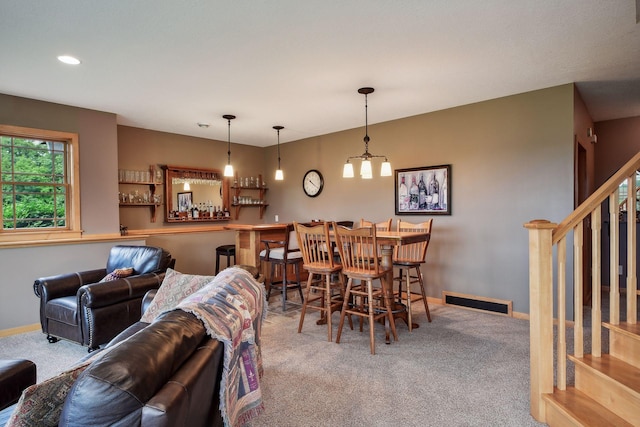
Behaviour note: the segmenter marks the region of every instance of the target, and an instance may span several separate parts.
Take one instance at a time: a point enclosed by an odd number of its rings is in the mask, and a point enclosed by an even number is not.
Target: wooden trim
[[[36,324],[26,325],[18,327],[0,330],[0,338],[8,337],[9,336],[16,335],[24,333],[36,331],[41,329],[41,325],[37,323]]]
[[[111,241],[118,242],[133,240],[143,240],[149,235],[122,236],[119,234],[96,234],[94,235],[87,235],[76,238],[64,238],[35,240],[29,240],[9,242],[0,242],[0,248],[20,248],[29,247],[50,246],[76,244],[107,242]]]
[[[224,225],[211,225],[209,226],[195,226],[169,227],[150,229],[128,230],[128,236],[145,236],[161,235],[184,234],[193,233],[212,232],[231,231]]]

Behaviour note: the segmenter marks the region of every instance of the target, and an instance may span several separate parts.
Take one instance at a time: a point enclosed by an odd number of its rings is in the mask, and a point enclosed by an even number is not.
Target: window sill
[[[15,238],[11,241],[0,241],[0,248],[21,248],[26,247],[51,246],[77,244],[114,241],[141,240],[149,236],[144,234],[123,236],[119,234],[101,234],[73,236],[69,235],[59,235],[54,237],[49,234],[45,237],[40,233],[41,239],[34,239],[35,236],[29,236],[29,239],[23,239],[19,240]]]

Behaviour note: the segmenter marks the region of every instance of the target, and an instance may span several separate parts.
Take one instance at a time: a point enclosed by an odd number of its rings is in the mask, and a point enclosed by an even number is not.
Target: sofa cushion
[[[106,275],[100,282],[104,282],[111,281],[131,276],[134,272],[134,271],[133,267],[128,267],[124,268],[119,268]]]
[[[186,297],[192,294],[214,279],[215,276],[210,276],[183,274],[172,269],[168,268],[162,283],[153,300],[139,321],[150,323],[161,313],[173,309]]]
[[[65,402],[60,419],[60,426],[84,425],[99,426],[124,426],[139,425],[144,404],[169,380],[174,372],[189,358],[205,337],[204,325],[191,314],[178,310],[166,313],[158,317],[155,322],[115,346],[106,354],[94,361],[80,376],[71,390]]]
[[[54,319],[57,321],[65,324],[74,326],[78,324],[77,307],[77,297],[74,295],[64,297],[56,298],[48,302],[45,307],[45,314],[47,319]]]
[[[17,404],[16,404],[7,424],[8,427],[25,427],[34,426],[53,427],[58,425],[63,405],[69,391],[78,377],[87,367],[91,361],[87,361],[54,377],[33,385],[25,389]]]
[[[119,268],[133,267],[135,274],[139,275],[152,272],[163,271],[168,267],[171,260],[171,255],[159,247],[118,245],[111,248],[106,267],[107,274]]]

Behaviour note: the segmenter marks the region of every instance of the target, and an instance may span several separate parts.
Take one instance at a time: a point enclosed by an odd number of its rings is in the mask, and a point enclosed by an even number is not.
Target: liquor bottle
[[[409,209],[412,210],[417,210],[419,206],[419,189],[416,183],[416,179],[415,176],[412,176],[412,184],[411,184],[409,192],[410,196],[410,200]]]
[[[399,187],[399,206],[400,210],[406,210],[408,209],[409,199],[409,194],[408,189],[405,183],[405,176],[403,175],[401,179],[401,183]]]
[[[198,205],[194,205],[193,208],[192,218],[194,219],[198,219],[199,217],[199,210],[197,206]]]
[[[419,193],[419,209],[426,209],[427,207],[427,191],[426,186],[423,179],[423,174],[420,174],[420,177],[418,185]]]

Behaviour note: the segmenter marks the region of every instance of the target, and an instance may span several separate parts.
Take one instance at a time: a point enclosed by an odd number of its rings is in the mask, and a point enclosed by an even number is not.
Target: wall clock
[[[319,195],[322,191],[324,183],[323,177],[320,171],[313,169],[306,172],[304,176],[302,185],[304,191],[307,196],[311,197],[315,197]]]

